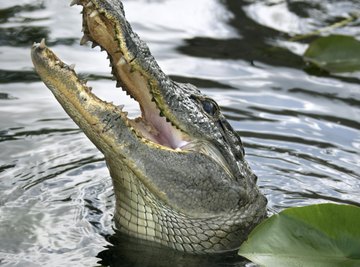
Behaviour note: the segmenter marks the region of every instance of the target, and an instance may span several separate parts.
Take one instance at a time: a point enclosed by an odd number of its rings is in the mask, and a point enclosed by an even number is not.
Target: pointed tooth
[[[87,36],[89,35],[84,34],[80,41],[80,45],[83,45],[91,39]]]
[[[98,46],[99,45],[95,42],[92,43],[92,48],[94,48]]]
[[[93,4],[90,0],[86,5],[87,8],[89,8],[93,6]]]
[[[44,49],[46,47],[45,38],[42,38],[41,43],[40,41],[39,47],[40,49]]]
[[[100,51],[104,51],[105,50],[101,45],[100,47]]]
[[[75,68],[75,64],[71,64],[70,66],[69,64],[69,69],[72,70],[76,69]]]
[[[118,87],[118,88],[122,86],[120,82],[118,81],[117,80],[116,87]]]
[[[70,6],[79,5],[80,3],[80,1],[78,0],[72,0],[70,4]]]
[[[135,71],[136,69],[132,66],[134,65],[130,65],[130,73],[136,72]]]
[[[94,89],[92,87],[88,87],[88,88],[90,92]]]
[[[89,16],[90,18],[94,18],[94,17],[99,15],[99,12],[97,10],[93,10],[90,14]]]
[[[122,66],[126,64],[127,64],[127,63],[124,57],[121,57],[117,63],[117,65]]]

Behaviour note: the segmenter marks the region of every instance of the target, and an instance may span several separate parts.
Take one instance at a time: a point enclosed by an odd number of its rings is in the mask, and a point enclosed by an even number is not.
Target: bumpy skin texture
[[[244,158],[244,150],[240,138],[225,119],[215,101],[204,95],[193,85],[173,82],[161,70],[144,42],[134,33],[126,20],[122,4],[119,0],[76,0],[72,2],[83,5],[83,24],[85,37],[82,42],[89,39],[107,51],[112,67],[112,72],[121,87],[125,90],[141,105],[142,117],[134,121],[127,118],[122,109],[98,99],[85,84],[78,79],[74,70],[59,59],[44,43],[34,45],[32,49],[32,59],[37,72],[69,115],[104,155],[113,181],[116,200],[115,223],[120,231],[131,236],[156,242],[175,249],[195,253],[204,253],[230,250],[238,247],[246,238],[249,233],[266,215],[266,199],[258,190],[255,176]]]

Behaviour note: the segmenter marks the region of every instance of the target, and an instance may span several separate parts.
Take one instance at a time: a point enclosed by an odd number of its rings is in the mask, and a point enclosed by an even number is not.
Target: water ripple
[[[177,81],[194,83],[217,101],[231,124],[241,135],[249,163],[259,178],[259,186],[269,200],[269,214],[280,212],[284,208],[326,202],[344,203],[360,206],[360,78],[359,73],[336,75],[305,72],[301,54],[307,46],[307,40],[296,42],[288,41],[294,34],[305,33],[336,22],[358,8],[358,2],[349,0],[283,1],[201,1],[179,0],[125,1],[126,12],[133,26],[149,45],[165,72]],[[113,229],[114,198],[111,180],[102,155],[69,118],[33,71],[29,50],[33,42],[44,38],[67,63],[76,63],[81,77],[87,77],[96,94],[109,101],[125,104],[131,115],[137,112],[138,106],[119,90],[112,81],[105,54],[86,46],[80,47],[81,18],[78,8],[68,8],[68,1],[46,0],[18,0],[0,2],[0,252],[0,265],[5,266],[94,266],[99,259],[104,265],[137,266],[153,263],[157,266],[168,266],[169,259],[176,266],[252,266],[233,255],[220,257],[194,258],[144,245],[117,235]],[[336,30],[340,34],[359,35],[358,21]]]

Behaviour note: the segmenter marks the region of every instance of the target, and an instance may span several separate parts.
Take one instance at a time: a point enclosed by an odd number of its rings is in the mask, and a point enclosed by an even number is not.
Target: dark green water
[[[148,44],[163,70],[177,80],[194,83],[219,103],[230,122],[239,132],[244,142],[248,161],[258,176],[261,190],[269,198],[269,214],[278,212],[285,208],[325,202],[345,203],[360,205],[360,72],[334,76],[305,71],[301,55],[306,48],[308,40],[296,42],[288,41],[295,34],[303,34],[332,24],[345,18],[352,12],[360,10],[359,1],[311,0],[306,1],[174,0],[125,0],[126,15],[136,31]],[[33,71],[30,55],[31,44],[45,37],[49,46],[68,63],[76,63],[76,70],[89,79],[89,83],[100,97],[124,104],[131,115],[136,116],[138,108],[111,80],[106,54],[86,46],[78,46],[81,35],[80,7],[70,8],[68,1],[56,0],[1,0],[0,5],[0,266],[98,266],[99,259],[106,265],[129,266],[253,266],[232,255],[217,257],[192,257],[133,243],[133,240],[122,239],[113,242],[112,215],[114,204],[111,181],[102,156],[64,112],[55,99]],[[360,21],[358,20],[333,32],[360,37]],[[110,240],[116,245],[107,249]]]

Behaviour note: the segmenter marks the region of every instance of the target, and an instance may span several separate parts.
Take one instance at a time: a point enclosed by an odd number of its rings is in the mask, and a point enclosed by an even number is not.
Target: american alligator
[[[80,42],[82,44],[92,40],[94,46],[98,45],[107,52],[111,63],[112,73],[117,81],[117,87],[121,87],[140,104],[141,116],[135,119],[129,119],[123,108],[103,101],[93,94],[90,87],[79,78],[74,70],[74,66],[65,64],[47,47],[44,40],[33,45],[31,53],[36,71],[68,114],[78,125],[87,136],[104,155],[113,183],[116,201],[114,220],[119,231],[137,238],[155,242],[177,250],[195,253],[208,253],[235,249],[246,239],[249,233],[266,215],[266,198],[260,193],[256,184],[257,178],[244,158],[244,149],[240,138],[227,121],[216,102],[202,93],[193,85],[174,82],[162,72],[146,45],[132,29],[125,17],[123,6],[119,0],[73,0],[71,5],[78,4],[83,6],[83,27],[84,35]]]

